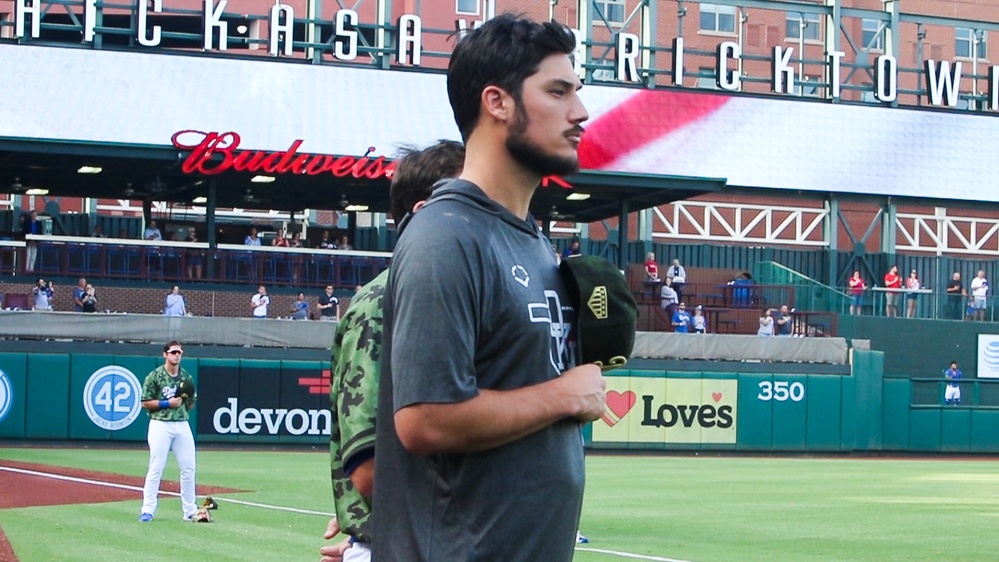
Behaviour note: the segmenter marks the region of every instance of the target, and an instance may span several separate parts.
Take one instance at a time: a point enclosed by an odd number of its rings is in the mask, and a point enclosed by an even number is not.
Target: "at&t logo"
[[[94,424],[106,430],[116,431],[129,426],[138,416],[141,410],[141,388],[137,377],[127,368],[119,366],[105,366],[94,372],[87,381],[83,393],[83,402],[87,415]]]

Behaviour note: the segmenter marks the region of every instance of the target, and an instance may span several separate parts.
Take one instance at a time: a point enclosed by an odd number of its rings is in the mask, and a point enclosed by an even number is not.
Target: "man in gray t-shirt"
[[[448,88],[456,120],[467,146],[462,178],[437,189],[421,211],[402,223],[384,302],[384,352],[376,422],[373,560],[566,561],[572,558],[585,478],[580,423],[597,419],[604,410],[605,383],[597,365],[575,365],[574,320],[549,242],[528,212],[531,197],[543,175],[572,173],[578,166],[576,151],[587,115],[575,91],[580,87],[569,56],[576,44],[570,30],[554,23],[540,24],[505,14],[468,33],[456,47],[449,69]]]

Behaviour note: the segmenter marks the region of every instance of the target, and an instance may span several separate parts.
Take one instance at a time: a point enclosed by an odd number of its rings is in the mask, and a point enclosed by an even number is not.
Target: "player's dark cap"
[[[597,256],[574,256],[561,261],[560,271],[571,301],[577,312],[577,345],[580,350],[582,363],[599,363],[604,371],[624,366],[629,358],[634,347],[638,312],[636,302],[621,271],[609,261]]]

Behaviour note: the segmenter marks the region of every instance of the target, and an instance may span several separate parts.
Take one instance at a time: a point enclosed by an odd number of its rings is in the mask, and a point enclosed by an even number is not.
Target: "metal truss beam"
[[[661,207],[653,209],[655,219],[652,225],[652,239],[689,240],[781,245],[828,247],[826,222],[831,218],[829,207],[815,208],[787,206],[771,206],[691,201],[674,202],[669,208],[672,212],[668,217]]]
[[[950,215],[947,209],[941,207],[936,209],[934,214],[898,213],[895,222],[897,234],[896,249],[901,251],[933,253],[937,255],[948,254],[957,254],[999,257],[999,219]]]

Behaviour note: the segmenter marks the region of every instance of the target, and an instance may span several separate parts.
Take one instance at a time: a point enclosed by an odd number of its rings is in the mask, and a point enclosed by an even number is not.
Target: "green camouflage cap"
[[[560,266],[560,273],[566,285],[570,299],[577,312],[577,346],[580,351],[582,364],[597,363],[606,371],[624,366],[630,356],[634,346],[638,313],[637,304],[621,271],[609,261],[597,256],[573,256],[563,260]]]

